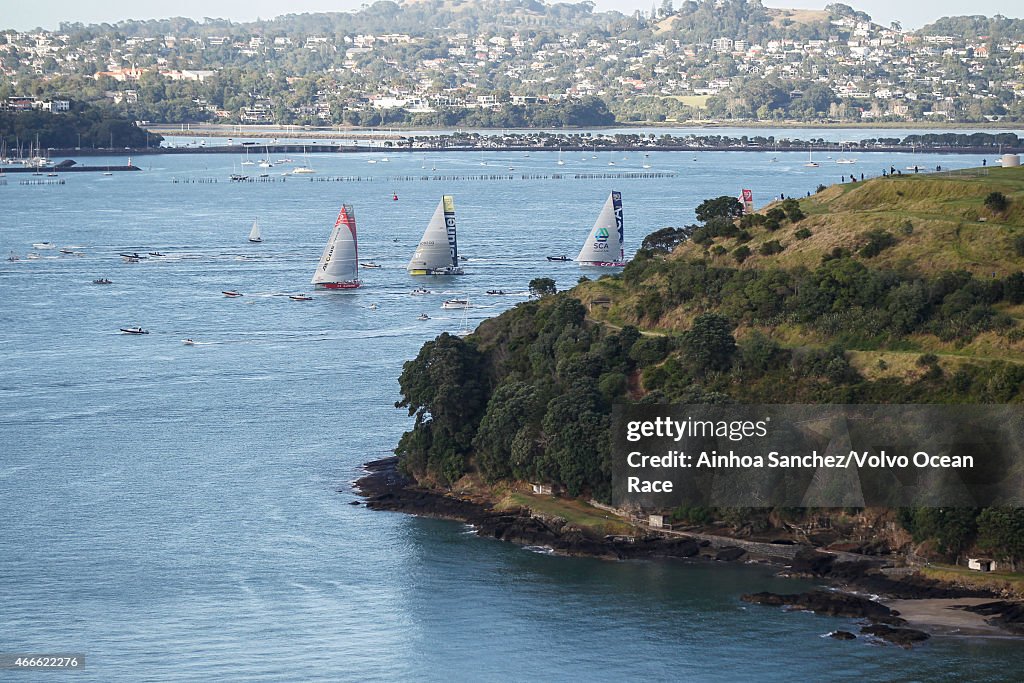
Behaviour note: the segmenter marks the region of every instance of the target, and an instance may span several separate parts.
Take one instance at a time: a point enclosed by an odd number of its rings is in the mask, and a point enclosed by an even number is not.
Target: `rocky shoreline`
[[[720,561],[757,560],[769,562],[769,558],[753,558],[737,547],[711,548],[710,541],[679,537],[651,536],[608,536],[594,539],[563,520],[550,520],[533,516],[528,509],[496,510],[490,502],[464,499],[421,487],[398,471],[396,456],[365,464],[366,474],[354,483],[367,508],[459,521],[472,525],[478,535],[526,546],[541,546],[553,549],[556,553],[610,559],[664,558],[701,558]],[[952,586],[914,574],[895,578],[881,573],[878,563],[865,560],[841,560],[838,556],[808,547],[797,553],[782,575],[819,580],[836,588],[795,594],[758,593],[743,595],[740,599],[755,604],[811,611],[820,614],[866,620],[861,629],[862,636],[907,647],[926,641],[930,632],[916,628],[892,609],[876,598],[907,601],[972,599],[975,604],[949,606],[981,615],[990,627],[997,627],[1007,635],[1024,635],[1024,603],[1001,600],[992,591]],[[831,634],[838,639],[853,639],[857,636],[843,630]],[[978,604],[978,597],[989,601]]]

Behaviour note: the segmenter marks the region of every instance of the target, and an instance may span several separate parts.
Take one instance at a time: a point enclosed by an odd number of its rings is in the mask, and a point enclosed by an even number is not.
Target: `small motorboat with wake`
[[[487,290],[486,294],[491,295],[505,295],[505,292],[502,290]]]
[[[181,341],[185,345],[195,345],[195,344],[194,340],[190,338],[187,338]]]
[[[431,291],[425,288],[419,287],[410,292],[411,295],[426,295],[431,294]]]
[[[371,261],[369,262],[359,262],[360,267],[367,268],[381,268],[382,266]]]
[[[376,303],[372,303],[369,305],[369,309],[372,310],[378,310],[379,307],[378,306]]]
[[[112,281],[106,278],[93,279],[92,283],[98,285],[108,285],[112,284]]]
[[[225,290],[221,293],[226,297],[231,298],[235,298],[243,296],[243,294],[237,291],[231,290]]]
[[[469,307],[469,303],[467,299],[450,299],[442,303],[442,308],[447,309],[465,309]]]
[[[550,256],[550,255],[546,257],[547,261],[558,262],[566,262],[571,260],[565,255],[557,256]]]
[[[140,327],[132,327],[128,328],[119,328],[121,333],[133,335],[140,335],[149,334],[148,331]]]
[[[307,295],[303,293],[293,295],[289,295],[289,298],[296,301],[307,301],[312,300],[313,297]]]
[[[425,313],[421,313],[416,319],[422,321],[426,320],[430,320],[430,316]]]

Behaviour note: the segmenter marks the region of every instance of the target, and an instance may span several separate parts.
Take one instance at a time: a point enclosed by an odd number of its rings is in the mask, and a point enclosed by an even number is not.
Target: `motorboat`
[[[181,341],[185,345],[190,345],[188,346],[195,345],[195,344],[194,340],[190,338],[187,338]]]
[[[158,252],[148,252],[149,257],[150,256],[157,257],[162,257],[166,255],[162,253],[157,251]]]
[[[298,294],[296,295],[290,295],[289,298],[296,301],[305,301],[312,300],[313,297],[309,296],[305,294]]]
[[[442,308],[447,309],[465,309],[469,307],[469,303],[467,299],[450,299],[442,303]]]
[[[558,262],[566,262],[571,260],[566,255],[556,256],[550,256],[550,255],[546,257],[547,261]]]
[[[425,313],[421,313],[416,319],[422,321],[426,320],[430,320],[430,316]]]
[[[112,281],[106,278],[99,278],[92,281],[93,284],[102,285],[107,285],[112,284]]]
[[[411,295],[427,295],[432,294],[430,290],[420,287],[415,289],[410,292]]]
[[[375,303],[371,303],[369,307],[370,310],[378,310],[379,306]]]
[[[502,290],[487,290],[486,294],[491,295],[503,295],[506,293]]]
[[[148,331],[140,327],[132,327],[128,328],[119,328],[121,332],[125,334],[138,335],[149,334]]]
[[[360,262],[360,267],[367,268],[381,268],[382,266],[373,262]]]
[[[243,294],[239,292],[232,290],[221,291],[223,295],[230,298],[234,298],[243,296]]]

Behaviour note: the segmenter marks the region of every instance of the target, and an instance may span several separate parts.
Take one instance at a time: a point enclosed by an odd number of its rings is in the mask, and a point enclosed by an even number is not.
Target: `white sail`
[[[439,203],[407,268],[411,274],[461,274],[461,269],[458,265],[458,250],[453,196],[444,195]]]
[[[248,239],[251,242],[261,242],[261,232],[258,223],[258,219],[254,219],[250,233]]]
[[[337,219],[312,280],[312,284],[329,289],[344,289],[358,287],[358,253],[355,216],[351,206],[343,204]]]
[[[624,229],[621,197],[621,193],[613,191],[609,196],[585,243],[575,259],[583,265],[624,265]]]

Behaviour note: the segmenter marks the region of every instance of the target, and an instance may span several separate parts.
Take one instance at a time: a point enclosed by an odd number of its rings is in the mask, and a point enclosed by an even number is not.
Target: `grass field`
[[[1024,573],[1019,572],[1015,573],[998,571],[994,572],[980,572],[959,566],[947,565],[931,565],[921,569],[922,575],[940,580],[974,587],[991,589],[997,591],[1008,590],[1018,597],[1024,597]]]
[[[633,527],[617,518],[611,513],[593,507],[582,501],[548,496],[533,495],[520,492],[509,492],[499,501],[498,509],[521,507],[529,508],[533,513],[547,517],[560,517],[594,535],[601,536],[609,534],[625,534],[632,533]]]

